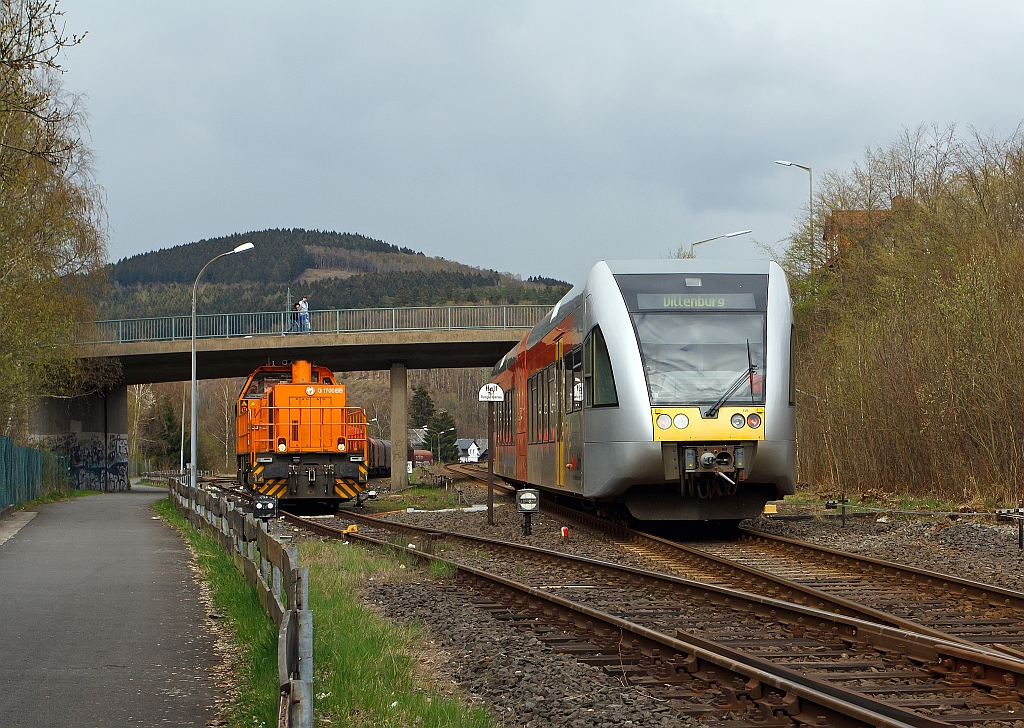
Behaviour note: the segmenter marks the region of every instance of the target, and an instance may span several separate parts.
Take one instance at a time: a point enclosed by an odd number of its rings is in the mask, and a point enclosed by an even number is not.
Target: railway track
[[[750,590],[829,611],[961,643],[980,646],[1017,658],[1024,658],[1024,594],[947,575],[816,546],[801,542],[746,530],[739,542],[687,545],[635,530],[543,499],[541,508],[550,514],[576,521],[607,534],[619,547],[653,564],[658,570],[692,580]],[[481,475],[462,465],[456,472],[481,480]]]
[[[1024,658],[1024,595],[1018,592],[943,574],[813,545],[807,543],[745,529],[739,542],[707,544],[701,547],[705,551],[844,599],[853,599],[890,613],[978,644],[987,645]]]
[[[401,548],[429,559],[433,550],[454,561],[478,595],[477,604],[517,629],[529,629],[541,640],[673,704],[681,717],[724,713],[744,725],[787,725],[794,722],[824,725],[1008,725],[1024,718],[1018,684],[1024,688],[1024,662],[969,647],[954,639],[898,629],[816,607],[747,592],[728,585],[698,581],[475,536],[437,531],[346,512],[338,516],[359,525],[362,532],[348,537]],[[343,530],[318,521],[285,514],[286,521],[328,538],[346,538]]]
[[[959,724],[1004,724],[1024,717],[1024,713],[1006,708],[1018,706],[1017,681],[1024,685],[1024,663],[932,638],[728,588],[513,543],[389,522],[346,512],[339,519],[359,524],[361,536],[388,545],[396,533],[417,547],[412,552],[437,551],[475,578],[499,579],[507,598],[499,599],[485,590],[482,606],[501,618],[538,631],[538,637],[621,679],[632,680],[666,700],[697,697],[710,691],[715,700],[689,711],[720,710],[743,713],[755,724],[768,713],[756,701],[766,674],[864,708],[869,703],[854,701],[852,694],[870,699],[875,719],[885,714],[880,704],[903,712],[886,716],[911,725],[923,719]],[[681,673],[680,666],[662,658],[667,649],[682,650],[672,639],[699,650],[718,657],[717,668],[741,665],[759,670],[758,685],[750,686],[753,671],[730,676],[707,667]],[[571,627],[535,622],[539,613],[550,617],[550,608],[530,601],[544,594],[546,603],[570,609],[577,617]],[[593,628],[594,618],[635,635],[645,635],[648,641],[617,641]],[[289,516],[286,520],[328,537],[338,537],[344,530]]]

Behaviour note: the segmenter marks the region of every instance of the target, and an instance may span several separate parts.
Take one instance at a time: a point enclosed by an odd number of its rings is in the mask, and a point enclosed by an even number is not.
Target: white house
[[[459,462],[478,462],[487,456],[488,443],[486,438],[480,439],[466,439],[457,439],[456,444],[459,454]]]

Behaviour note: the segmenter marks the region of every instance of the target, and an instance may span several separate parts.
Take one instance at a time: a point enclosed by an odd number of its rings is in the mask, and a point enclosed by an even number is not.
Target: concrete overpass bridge
[[[393,452],[401,454],[407,449],[407,369],[491,367],[551,309],[544,305],[500,305],[330,310],[310,311],[310,333],[287,333],[292,315],[280,312],[198,315],[196,328],[197,376],[201,379],[247,376],[253,369],[270,361],[307,359],[337,371],[390,370]],[[115,358],[121,365],[123,380],[110,391],[73,400],[45,399],[33,411],[30,429],[35,439],[70,455],[80,486],[114,491],[127,486],[127,385],[186,380],[191,378],[191,316],[173,316],[95,322],[79,330],[75,347],[78,358]],[[406,478],[404,466],[398,480]]]

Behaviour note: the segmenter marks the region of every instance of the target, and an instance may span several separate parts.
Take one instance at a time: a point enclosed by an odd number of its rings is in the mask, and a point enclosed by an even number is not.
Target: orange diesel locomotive
[[[253,493],[271,495],[287,501],[305,500],[338,501],[357,497],[365,488],[367,480],[366,455],[366,418],[363,408],[346,406],[346,389],[329,369],[299,360],[290,364],[261,366],[250,375],[238,397],[236,422],[238,475],[239,482]]]

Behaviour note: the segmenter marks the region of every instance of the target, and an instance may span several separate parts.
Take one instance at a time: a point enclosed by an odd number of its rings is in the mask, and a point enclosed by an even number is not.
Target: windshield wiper
[[[720,408],[736,390],[740,387],[744,380],[748,380],[751,384],[751,395],[753,399],[752,378],[758,368],[752,361],[749,340],[746,341],[748,360],[748,368],[736,379],[719,399],[708,409],[702,413],[702,418],[708,419],[717,417],[718,412]]]

